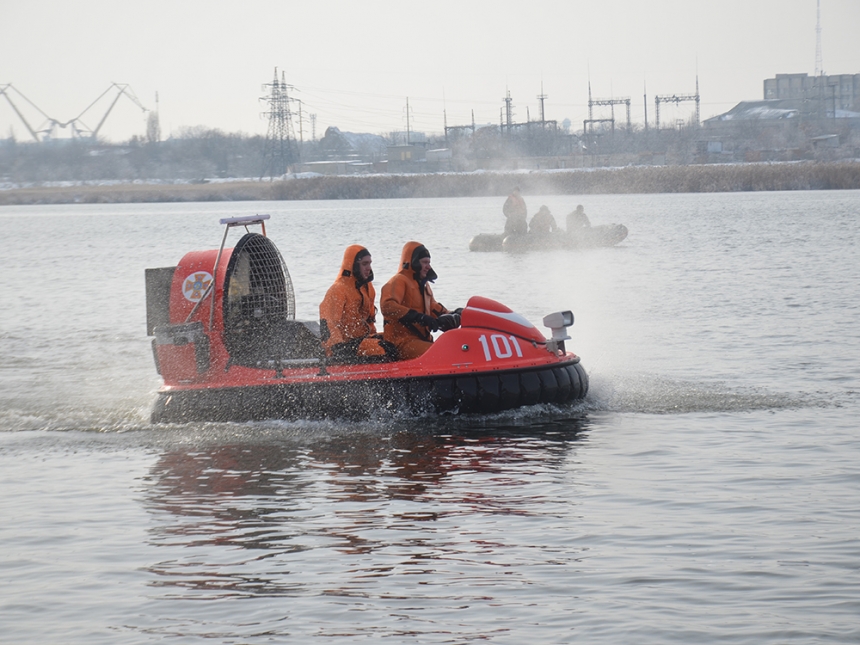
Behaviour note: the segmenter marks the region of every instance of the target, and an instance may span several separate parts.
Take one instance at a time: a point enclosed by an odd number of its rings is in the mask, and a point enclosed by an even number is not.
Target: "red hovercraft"
[[[586,397],[589,380],[578,356],[563,348],[574,315],[569,311],[550,314],[542,322],[553,331],[549,340],[525,318],[496,301],[475,295],[461,312],[461,327],[442,333],[425,355],[413,360],[355,364],[337,363],[325,357],[319,341],[319,322],[295,320],[294,292],[288,270],[276,246],[265,236],[266,215],[221,219],[226,226],[220,249],[188,252],[176,267],[146,269],[147,331],[153,338],[155,364],[164,381],[152,412],[152,422],[229,421],[274,418],[367,417],[380,410],[403,411],[410,414],[471,412],[486,413],[541,403],[564,403]],[[263,234],[247,232],[233,248],[223,248],[230,228],[260,225]]]

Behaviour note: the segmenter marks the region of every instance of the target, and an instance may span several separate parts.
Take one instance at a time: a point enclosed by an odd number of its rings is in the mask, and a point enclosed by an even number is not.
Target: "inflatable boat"
[[[470,240],[469,247],[471,251],[482,252],[526,252],[536,250],[576,249],[614,246],[626,239],[628,232],[627,227],[622,224],[608,224],[580,228],[570,232],[558,231],[553,233],[539,234],[532,233],[524,234],[478,234]]]
[[[382,411],[411,414],[491,412],[541,403],[563,404],[586,396],[589,380],[578,356],[564,348],[574,317],[570,311],[555,312],[542,319],[551,332],[548,339],[528,320],[497,301],[478,296],[472,297],[462,311],[460,327],[441,333],[426,353],[417,359],[356,364],[331,361],[321,350],[318,321],[295,320],[294,292],[288,270],[278,249],[265,234],[265,215],[220,220],[226,226],[220,249],[188,252],[175,267],[146,269],[147,323],[157,370],[163,379],[151,416],[153,422],[224,421],[276,418],[366,417]],[[234,247],[224,248],[228,233],[234,226],[247,229]],[[254,225],[262,226],[260,233],[247,230]]]

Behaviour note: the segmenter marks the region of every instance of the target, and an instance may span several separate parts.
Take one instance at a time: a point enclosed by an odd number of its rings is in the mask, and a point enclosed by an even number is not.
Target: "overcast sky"
[[[575,130],[587,116],[589,78],[594,98],[631,98],[633,122],[644,121],[643,95],[647,90],[649,120],[653,123],[654,95],[693,94],[698,73],[702,119],[727,111],[739,101],[762,99],[762,81],[779,73],[815,73],[816,0],[533,0],[525,2],[455,0],[230,0],[0,0],[0,90],[9,83],[51,118],[63,123],[81,115],[82,125],[95,129],[118,92],[111,84],[128,85],[147,109],[159,111],[164,136],[188,125],[252,134],[266,134],[264,84],[271,82],[276,66],[302,103],[305,139],[312,137],[309,115],[315,113],[317,138],[332,124],[345,131],[383,133],[405,129],[408,97],[411,130],[441,133],[446,113],[448,126],[476,123],[498,123],[506,92],[510,92],[516,122],[539,118],[539,95],[544,92],[546,119],[570,119]],[[825,73],[860,73],[860,0],[821,0],[822,61]],[[123,95],[106,119],[100,134],[116,142],[145,132],[145,113]],[[13,132],[20,141],[30,136],[4,96],[0,96],[0,139]],[[6,90],[34,129],[46,120],[14,90]],[[694,103],[661,106],[661,122],[691,116]],[[596,119],[609,116],[607,107],[593,115]]]

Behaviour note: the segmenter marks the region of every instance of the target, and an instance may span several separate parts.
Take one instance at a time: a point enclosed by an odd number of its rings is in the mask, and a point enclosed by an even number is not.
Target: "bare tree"
[[[157,143],[161,141],[161,131],[159,118],[157,112],[150,112],[147,119],[146,132],[146,141],[149,143]]]

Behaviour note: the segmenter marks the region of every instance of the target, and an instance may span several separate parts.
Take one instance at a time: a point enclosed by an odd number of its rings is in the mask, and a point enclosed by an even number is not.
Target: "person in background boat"
[[[460,323],[458,312],[453,313],[436,301],[429,284],[438,277],[431,265],[431,255],[424,245],[416,241],[409,241],[402,248],[400,270],[382,288],[380,305],[384,320],[384,339],[394,345],[401,359],[418,358],[432,346],[433,340],[431,332],[456,328]]]
[[[554,217],[546,205],[542,205],[536,214],[532,218],[529,224],[529,233],[540,234],[547,234],[555,232],[558,228]]]
[[[326,356],[342,362],[369,362],[385,360],[394,356],[393,347],[384,341],[381,334],[377,333],[375,324],[376,312],[371,253],[362,245],[351,245],[345,249],[339,276],[327,292],[319,307],[321,340]]]
[[[525,234],[528,232],[527,209],[525,202],[520,193],[520,187],[515,187],[513,191],[508,197],[503,206],[503,213],[506,217],[505,230],[505,234]]]
[[[566,216],[566,229],[567,233],[571,233],[583,228],[590,228],[591,224],[589,219],[585,213],[582,205],[577,205],[576,209]]]

